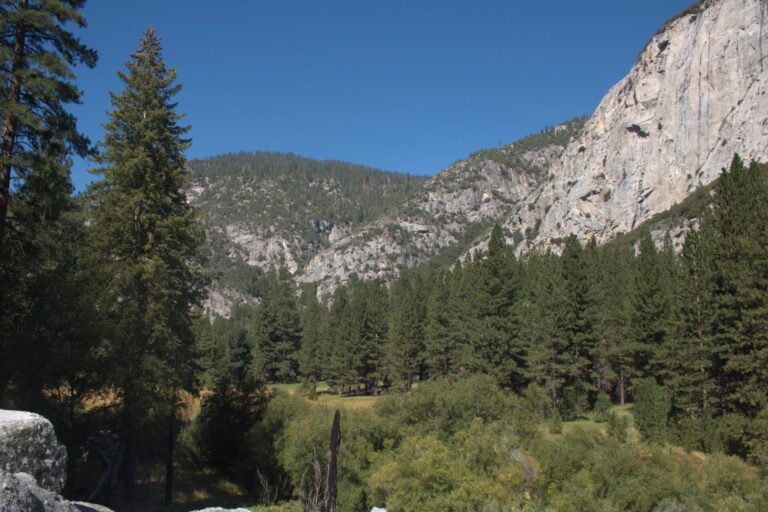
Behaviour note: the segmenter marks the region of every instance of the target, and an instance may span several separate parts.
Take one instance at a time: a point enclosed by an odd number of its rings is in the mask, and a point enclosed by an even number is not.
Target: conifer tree
[[[107,314],[111,329],[107,333],[109,358],[114,364],[110,371],[113,388],[119,393],[125,454],[121,476],[127,493],[131,496],[136,476],[136,457],[140,432],[158,434],[159,425],[167,424],[171,442],[174,437],[173,426],[178,407],[178,390],[194,388],[193,372],[194,340],[191,329],[192,306],[201,300],[205,282],[201,269],[200,249],[203,238],[196,211],[188,205],[183,189],[187,173],[184,152],[191,142],[183,136],[190,129],[179,124],[181,119],[173,99],[182,86],[175,84],[176,72],[166,66],[162,59],[160,42],[153,29],[147,29],[138,49],[126,65],[127,71],[118,73],[125,85],[124,90],[111,96],[114,110],[109,113],[100,159],[104,176],[91,229],[95,276],[103,290],[98,300],[98,307]],[[170,457],[168,477],[172,476]]]
[[[563,315],[561,320],[568,342],[568,352],[572,368],[570,372],[575,378],[567,384],[573,405],[578,404],[583,409],[588,397],[594,390],[595,374],[593,362],[596,342],[594,336],[594,312],[592,287],[597,285],[597,275],[590,275],[595,258],[596,246],[593,240],[585,250],[574,234],[567,238],[560,260],[563,283],[563,292],[560,303],[560,309]]]
[[[39,411],[45,409],[49,416],[61,413],[51,410],[64,405],[61,401],[66,396],[68,415],[72,421],[78,397],[100,385],[102,374],[95,349],[98,343],[99,317],[89,300],[90,284],[87,280],[80,257],[85,218],[70,195],[72,189],[67,170],[69,163],[62,151],[58,161],[51,155],[32,172],[17,191],[14,203],[15,228],[7,240],[14,242],[7,246],[8,259],[0,264],[7,279],[3,279],[2,295],[13,302],[4,309],[6,316],[0,331],[0,403],[4,384],[10,379],[13,384],[13,407]],[[43,393],[47,389],[59,389],[60,393]]]
[[[41,0],[19,0],[0,4],[0,145],[0,304],[0,405],[10,379],[23,376],[26,382],[16,382],[14,388],[27,398],[15,406],[30,408],[39,388],[60,373],[61,367],[39,368],[43,361],[60,361],[51,351],[68,346],[81,345],[79,349],[87,350],[83,343],[88,339],[82,334],[65,334],[85,323],[77,321],[80,283],[76,283],[75,241],[80,230],[72,215],[75,206],[70,196],[72,191],[69,154],[86,155],[89,151],[89,141],[77,131],[75,117],[66,111],[66,105],[79,102],[80,92],[73,83],[73,67],[80,64],[92,67],[96,61],[96,53],[82,44],[68,29],[68,25],[86,26],[80,10],[85,2],[74,0],[57,2],[56,10]],[[66,328],[62,323],[66,317],[75,323]]]
[[[714,404],[716,379],[713,374],[715,355],[710,328],[710,323],[712,316],[712,278],[710,254],[706,244],[707,235],[695,231],[688,234],[680,257],[678,285],[676,291],[675,323],[666,357],[669,369],[667,384],[673,394],[675,406],[687,415],[692,416],[711,411]],[[704,227],[705,232],[709,229]]]
[[[326,341],[327,345],[327,364],[325,375],[329,385],[341,393],[358,382],[360,361],[357,343],[360,331],[359,317],[355,313],[356,306],[346,286],[341,286],[333,293],[329,324],[329,337]]]
[[[357,310],[360,316],[359,323],[360,327],[359,334],[358,350],[360,354],[360,369],[359,378],[365,382],[366,392],[379,393],[379,383],[384,381],[386,374],[386,366],[384,360],[384,349],[388,335],[388,322],[389,302],[387,289],[382,281],[378,279],[367,283],[361,283],[356,294],[361,305]]]
[[[635,358],[635,367],[642,377],[659,377],[664,364],[664,345],[671,327],[672,299],[672,279],[674,274],[667,251],[659,253],[650,234],[646,231],[642,236],[639,245],[639,253],[636,259],[634,290],[633,346]]]
[[[496,224],[492,230],[487,253],[481,256],[470,269],[474,276],[472,303],[472,343],[475,354],[476,371],[487,373],[495,377],[500,385],[510,387],[520,383],[522,376],[521,370],[522,352],[515,343],[513,319],[510,313],[515,300],[516,287],[515,264],[514,258],[507,254],[501,227]]]
[[[46,159],[63,157],[71,152],[85,156],[89,150],[87,138],[77,132],[75,117],[66,111],[66,105],[79,102],[80,92],[72,82],[73,76],[72,68],[80,63],[92,68],[96,62],[96,53],[81,43],[68,29],[69,24],[85,27],[85,20],[80,12],[85,0],[60,0],[56,2],[37,0],[13,0],[0,4],[0,103],[0,120],[2,127],[0,146],[0,257],[5,258],[3,251],[7,230],[13,178],[24,179],[45,164]],[[57,166],[57,172],[68,175],[68,166]],[[60,148],[51,155],[52,144]]]
[[[313,294],[308,305],[303,313],[301,321],[302,333],[301,346],[298,357],[299,369],[300,373],[307,382],[314,388],[317,382],[322,378],[324,366],[323,355],[322,325],[323,319],[327,314],[323,307],[317,300],[315,295]]]
[[[604,274],[593,291],[597,312],[595,316],[595,328],[596,346],[593,361],[596,371],[596,383],[598,388],[609,393],[612,389],[622,406],[626,402],[628,382],[633,377],[635,358],[631,340],[633,313],[631,291],[634,285],[634,276],[631,270],[634,264],[634,258],[629,249],[619,248],[612,248],[608,250],[602,250],[599,264]]]
[[[457,356],[457,349],[452,331],[453,324],[451,316],[451,293],[449,277],[444,274],[439,274],[433,285],[428,299],[426,311],[425,340],[425,363],[429,377],[446,376],[456,373],[457,368],[456,362]]]
[[[285,269],[279,269],[277,281],[265,298],[258,310],[257,327],[258,332],[256,337],[258,364],[262,378],[266,382],[291,382],[295,380],[298,370],[298,354],[301,342],[300,321],[294,291],[294,285],[291,277]]]
[[[386,356],[389,373],[395,379],[403,383],[405,389],[410,389],[415,380],[421,373],[423,358],[423,338],[425,311],[419,281],[406,276],[400,279],[393,290],[389,337],[386,349]]]
[[[449,298],[447,314],[449,329],[448,334],[450,338],[446,341],[455,352],[455,373],[462,376],[468,376],[477,365],[471,335],[473,312],[474,276],[469,266],[462,266],[461,262],[457,262],[454,267],[449,277]]]
[[[516,311],[520,318],[521,337],[527,350],[525,371],[529,380],[546,390],[551,411],[559,411],[565,404],[563,394],[567,384],[572,383],[577,376],[577,369],[572,363],[566,321],[561,305],[564,285],[559,261],[554,255],[535,255],[528,259],[526,285],[523,297]]]
[[[729,169],[723,171],[716,191],[712,213],[703,220],[710,227],[703,233],[711,235],[713,269],[712,324],[713,346],[717,347],[719,363],[722,367],[722,389],[725,408],[751,417],[768,403],[768,184],[765,167],[753,163],[747,167],[736,154]]]

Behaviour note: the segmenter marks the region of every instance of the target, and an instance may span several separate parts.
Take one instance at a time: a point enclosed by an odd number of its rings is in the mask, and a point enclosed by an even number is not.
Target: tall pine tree
[[[136,479],[137,445],[141,434],[169,438],[167,482],[173,481],[171,460],[176,416],[179,406],[178,391],[194,387],[192,367],[195,341],[191,329],[192,306],[201,300],[205,282],[201,269],[200,250],[203,238],[196,211],[188,205],[183,189],[187,173],[184,152],[191,142],[183,136],[190,129],[179,124],[181,119],[173,99],[182,86],[175,84],[176,72],[166,66],[162,59],[160,41],[151,28],[143,36],[140,46],[126,65],[128,71],[118,73],[125,86],[123,91],[110,97],[114,108],[109,114],[100,160],[104,176],[91,229],[95,270],[102,289],[97,306],[107,314],[111,329],[106,334],[113,387],[120,399],[124,453],[121,476],[130,497]]]
[[[96,53],[81,43],[68,28],[71,23],[84,28],[85,20],[80,12],[85,0],[59,0],[55,2],[40,0],[13,0],[0,3],[0,120],[2,124],[2,138],[0,142],[0,256],[5,257],[2,253],[8,228],[8,214],[11,203],[13,175],[22,180],[39,169],[50,156],[50,148],[53,143],[64,150],[54,152],[53,159],[72,151],[84,157],[88,150],[88,140],[77,131],[75,117],[66,111],[66,105],[79,102],[80,92],[72,82],[73,76],[72,67],[82,63],[92,68],[96,62]],[[58,172],[68,172],[66,165]]]
[[[89,141],[77,131],[75,117],[65,110],[67,105],[79,102],[80,92],[73,83],[73,67],[80,64],[92,67],[96,61],[96,53],[82,44],[68,29],[70,25],[85,26],[81,11],[84,1],[64,0],[52,4],[39,0],[4,1],[0,5],[0,182],[0,341],[0,406],[3,402],[10,379],[22,377],[27,381],[13,384],[18,396],[29,397],[15,402],[16,406],[32,408],[42,386],[50,384],[61,367],[39,368],[42,361],[59,361],[52,352],[65,345],[74,346],[69,333],[78,324],[76,308],[67,305],[80,303],[74,274],[76,262],[73,243],[80,228],[71,218],[74,205],[70,196],[72,189],[69,173],[71,154],[86,155],[89,151]],[[65,316],[76,320],[74,326],[64,326]],[[72,334],[74,338],[85,339],[82,334]]]
[[[721,386],[726,409],[752,416],[768,404],[768,184],[765,167],[754,163],[746,167],[737,154],[728,170],[724,170],[718,183],[711,215],[704,220],[707,229],[702,232],[709,235],[714,265],[712,295],[712,343],[717,349],[719,363],[722,367]]]

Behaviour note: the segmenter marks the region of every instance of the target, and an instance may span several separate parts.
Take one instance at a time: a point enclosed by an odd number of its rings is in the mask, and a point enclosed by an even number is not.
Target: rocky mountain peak
[[[768,83],[764,58],[768,51],[768,40],[764,36],[768,3],[761,0],[717,0],[697,3],[669,22],[653,36],[626,77],[610,89],[580,133],[553,164],[550,179],[543,185],[533,208],[507,220],[507,229],[536,228],[535,246],[552,246],[550,242],[574,233],[584,241],[593,236],[601,243],[632,229],[655,214],[680,202],[698,188],[713,181],[737,152],[747,160],[765,158],[768,148]]]
[[[493,223],[502,224],[507,240],[520,254],[538,248],[557,248],[571,234],[603,243],[636,228],[714,181],[736,152],[747,160],[765,160],[768,153],[768,102],[765,57],[768,53],[768,39],[764,36],[768,3],[764,0],[706,0],[692,5],[663,25],[645,46],[627,75],[608,91],[591,117],[576,119],[499,148],[478,151],[427,180],[372,171],[338,172],[346,164],[257,158],[257,164],[241,157],[219,157],[214,174],[199,171],[213,164],[199,161],[189,195],[209,216],[212,253],[220,270],[231,277],[211,293],[222,311],[254,294],[236,283],[249,281],[248,269],[267,271],[276,266],[287,267],[301,284],[317,284],[320,295],[352,277],[392,279],[404,268],[428,262],[450,265],[474,250],[483,248]],[[678,243],[695,222],[688,219],[674,227]]]

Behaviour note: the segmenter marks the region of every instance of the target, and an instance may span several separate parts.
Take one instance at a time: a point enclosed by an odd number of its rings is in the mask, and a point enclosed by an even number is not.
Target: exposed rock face
[[[545,175],[545,170],[563,151],[565,145],[545,144],[523,151],[512,144],[498,150],[477,153],[468,159],[454,164],[427,182],[421,196],[408,202],[398,213],[378,220],[336,241],[313,257],[299,277],[300,282],[319,282],[319,292],[331,291],[340,283],[345,283],[353,272],[363,279],[381,278],[387,280],[395,277],[400,269],[423,263],[451,245],[468,245],[478,233],[473,233],[473,228],[481,228],[506,217],[520,208]]]
[[[18,411],[0,410],[0,471],[7,473],[26,473],[32,476],[43,488],[55,493],[60,493],[64,486],[66,479],[66,471],[67,457],[66,449],[57,441],[52,424],[42,416],[33,413]]]
[[[272,232],[269,222],[260,228],[232,225],[223,230],[231,254],[255,267],[280,261],[290,267],[300,282],[318,282],[320,292],[329,291],[355,273],[361,278],[394,278],[400,270],[441,255],[443,263],[484,247],[491,225],[497,222],[505,226],[508,240],[521,254],[536,248],[557,248],[566,237],[575,233],[583,242],[593,237],[601,244],[679,203],[698,188],[715,180],[737,152],[746,160],[768,160],[768,73],[765,60],[768,55],[768,3],[764,0],[704,0],[661,28],[646,46],[625,78],[609,90],[591,117],[495,150],[482,151],[454,164],[424,184],[419,194],[372,220],[339,228],[308,217],[321,242],[302,245],[302,255],[287,249],[301,244],[285,232]],[[695,220],[687,219],[679,226],[669,226],[674,244],[679,248]],[[215,198],[215,193],[194,191],[195,195]],[[654,232],[654,239],[662,240],[667,232]],[[222,308],[233,300],[221,300]]]
[[[768,157],[768,77],[765,60],[768,50],[767,25],[768,3],[763,0],[720,0],[705,2],[703,11],[683,16],[670,23],[652,38],[627,76],[608,92],[578,137],[572,141],[551,168],[551,179],[543,187],[533,209],[521,211],[522,216],[509,218],[506,227],[539,227],[534,245],[547,246],[551,241],[574,233],[584,241],[594,236],[598,242],[605,242],[620,232],[627,232],[652,216],[681,201],[697,188],[715,180],[737,151],[746,161]]]
[[[37,414],[20,411],[0,410],[0,512],[112,512],[104,507],[81,502],[69,502],[59,495],[65,484],[67,455],[66,449],[57,441],[53,427],[48,420]]]

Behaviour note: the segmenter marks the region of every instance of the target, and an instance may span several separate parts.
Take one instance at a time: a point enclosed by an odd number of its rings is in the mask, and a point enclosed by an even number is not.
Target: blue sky
[[[82,40],[100,53],[96,69],[77,68],[77,82],[84,93],[82,105],[73,108],[81,130],[95,142],[102,138],[101,126],[110,107],[108,92],[122,90],[117,74],[135,49],[145,28],[152,25],[162,38],[166,63],[176,68],[184,90],[178,95],[179,107],[192,127],[189,159],[236,151],[270,150],[292,152],[309,157],[350,161],[384,169],[430,175],[474,151],[506,143],[577,115],[591,113],[605,92],[628,71],[640,50],[662,23],[689,4],[691,0],[591,0],[587,1],[415,0],[92,0],[84,8],[89,27],[79,32]],[[78,190],[93,178],[87,162],[77,160],[72,175]]]

